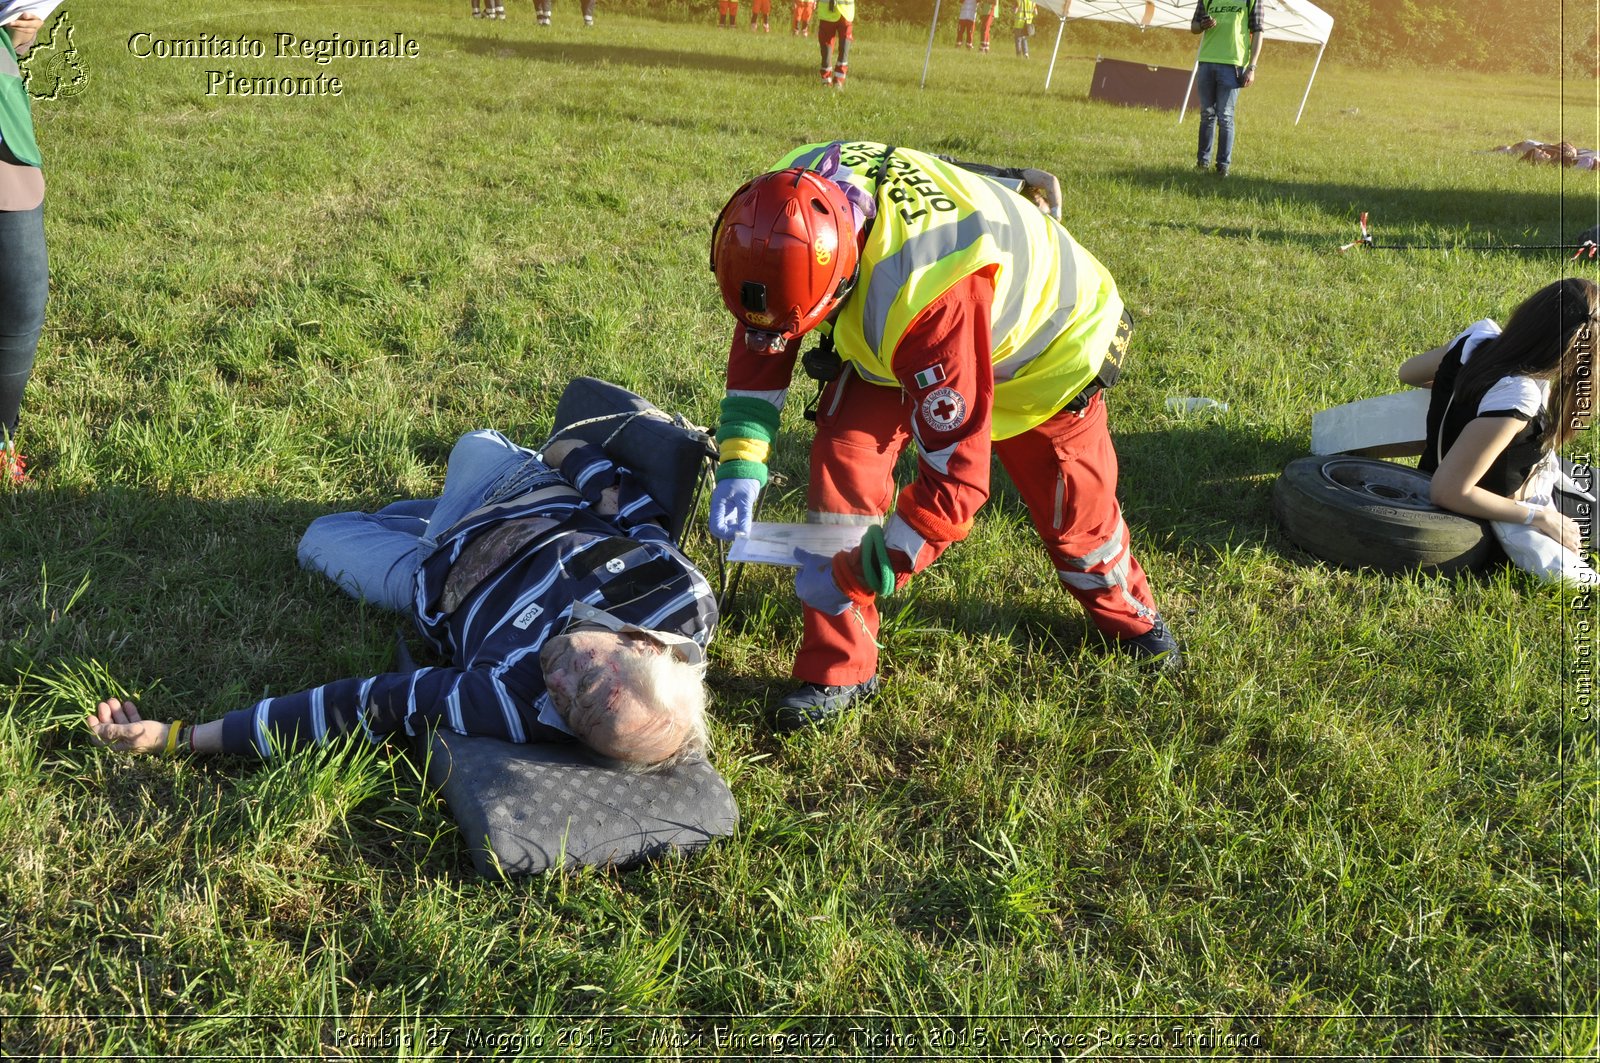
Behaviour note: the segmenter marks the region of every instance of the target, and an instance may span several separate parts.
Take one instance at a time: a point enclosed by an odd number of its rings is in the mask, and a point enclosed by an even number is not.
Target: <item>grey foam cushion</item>
[[[738,819],[737,807],[726,783],[708,762],[698,758],[652,774],[631,773],[597,763],[576,743],[537,743],[522,745],[484,737],[467,737],[441,731],[418,739],[427,752],[426,779],[443,794],[469,846],[478,872],[487,877],[540,873],[565,864],[628,867],[673,850],[693,850],[734,832]]]

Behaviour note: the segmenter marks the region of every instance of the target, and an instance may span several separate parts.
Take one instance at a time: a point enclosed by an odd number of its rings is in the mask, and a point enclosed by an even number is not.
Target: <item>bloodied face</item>
[[[539,654],[551,703],[577,738],[601,755],[630,763],[651,764],[675,754],[687,736],[687,725],[672,708],[674,652],[660,642],[640,632],[617,632],[582,623],[547,641]]]

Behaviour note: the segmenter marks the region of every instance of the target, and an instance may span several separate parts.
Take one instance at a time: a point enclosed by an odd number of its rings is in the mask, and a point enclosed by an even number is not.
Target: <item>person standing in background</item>
[[[815,11],[816,5],[815,0],[795,0],[793,9],[792,30],[792,35],[808,36]]]
[[[1035,0],[1016,0],[1013,15],[1016,55],[1025,58],[1030,58],[1028,38],[1034,33],[1034,20],[1036,12]]]
[[[958,30],[956,44],[958,48],[963,45],[970,50],[973,46],[977,9],[977,0],[962,0],[958,21]]]
[[[1196,169],[1204,170],[1210,167],[1214,132],[1216,143],[1216,173],[1225,178],[1230,171],[1234,138],[1234,114],[1238,92],[1254,83],[1256,67],[1262,45],[1264,25],[1259,0],[1198,0],[1191,22],[1191,33],[1204,35],[1199,49],[1196,79],[1200,109]]]
[[[36,15],[21,15],[6,24],[0,38],[0,167],[0,487],[26,483],[26,463],[15,444],[23,394],[33,366],[43,325],[48,293],[48,269],[43,212],[44,186],[41,155],[35,139],[30,100],[18,60],[32,48],[43,22]]]
[[[853,39],[853,25],[855,0],[820,0],[818,36],[821,60],[821,78],[823,86],[843,89],[847,74],[849,48]],[[836,40],[838,44],[838,63],[831,62],[832,46]]]
[[[1001,0],[983,0],[984,6],[984,13],[982,21],[981,46],[980,51],[987,54],[990,50],[991,34],[993,25]]]

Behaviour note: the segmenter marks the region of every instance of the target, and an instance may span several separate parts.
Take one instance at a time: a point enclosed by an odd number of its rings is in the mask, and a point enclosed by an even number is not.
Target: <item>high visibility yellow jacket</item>
[[[41,165],[41,155],[34,136],[30,102],[17,57],[8,33],[0,30],[0,83],[0,139],[18,161],[35,166]]]
[[[898,387],[892,364],[899,340],[919,314],[961,279],[992,267],[995,290],[991,318],[994,389],[992,438],[1005,440],[1046,422],[1096,377],[1121,318],[1124,306],[1109,271],[1039,208],[993,180],[916,150],[896,148],[888,156],[887,173],[880,179],[878,171],[889,149],[874,142],[848,142],[841,145],[841,165],[851,170],[846,180],[874,195],[878,210],[862,251],[859,279],[830,327],[837,351],[870,382]],[[814,164],[830,145],[816,143],[789,153],[773,169]]]

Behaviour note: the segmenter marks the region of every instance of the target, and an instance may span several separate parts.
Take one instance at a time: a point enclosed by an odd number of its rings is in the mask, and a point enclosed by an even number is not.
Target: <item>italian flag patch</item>
[[[933,366],[915,374],[914,381],[919,390],[933,387],[945,379],[945,375],[939,366]]]

